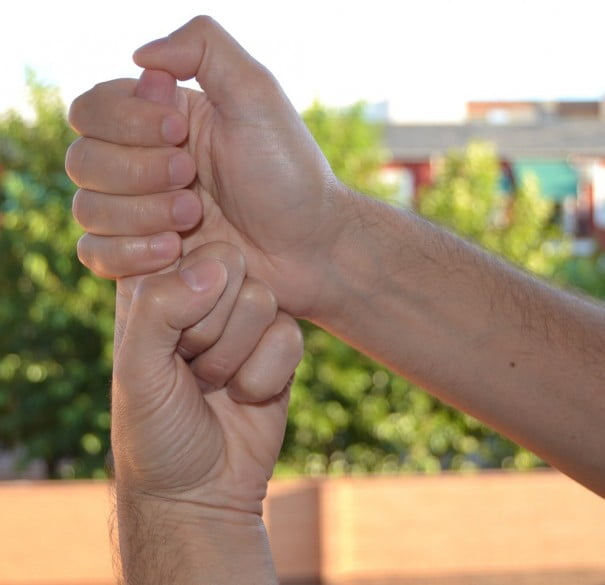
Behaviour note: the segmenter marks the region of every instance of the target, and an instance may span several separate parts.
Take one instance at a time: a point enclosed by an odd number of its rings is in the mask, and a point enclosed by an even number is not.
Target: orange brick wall
[[[509,572],[530,573],[601,569],[605,584],[605,501],[556,473],[527,475],[517,474],[505,476],[498,474],[469,477],[452,475],[401,479],[354,479],[327,483],[322,491],[323,527],[322,567],[324,577],[331,582],[345,578],[376,578],[397,575],[403,576],[496,574]]]
[[[0,585],[108,585],[114,583],[109,551],[107,522],[109,495],[108,485],[104,482],[1,482],[0,487]]]
[[[317,583],[321,575],[325,583],[479,584],[540,583],[575,585],[603,585],[605,581],[605,501],[556,472],[531,473],[353,478],[314,480],[273,481],[265,505],[265,516],[281,583]],[[104,482],[35,483],[0,483],[0,585],[113,585],[107,533],[108,489]],[[532,576],[547,576],[532,582]]]

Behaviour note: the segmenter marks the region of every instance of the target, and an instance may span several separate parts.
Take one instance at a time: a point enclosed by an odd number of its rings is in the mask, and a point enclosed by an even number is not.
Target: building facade
[[[531,175],[536,178],[541,194],[555,203],[563,229],[585,245],[577,247],[590,252],[593,243],[605,249],[605,109],[602,102],[470,102],[467,106],[467,115],[464,124],[414,124],[398,125],[388,124],[385,128],[385,143],[391,154],[391,159],[384,169],[385,177],[399,186],[399,198],[403,204],[412,204],[424,187],[432,183],[439,162],[448,151],[463,148],[474,140],[493,144],[500,159],[503,190],[513,192],[526,176]]]

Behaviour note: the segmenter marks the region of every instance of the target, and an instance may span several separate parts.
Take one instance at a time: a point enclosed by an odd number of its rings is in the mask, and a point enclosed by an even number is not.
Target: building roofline
[[[546,123],[507,125],[493,125],[482,123],[450,124],[407,124],[401,125],[387,124],[384,129],[385,146],[391,151],[394,160],[424,160],[443,155],[449,151],[463,148],[471,141],[483,141],[492,143],[500,155],[505,158],[566,158],[572,156],[605,157],[605,123],[594,121],[550,121]]]

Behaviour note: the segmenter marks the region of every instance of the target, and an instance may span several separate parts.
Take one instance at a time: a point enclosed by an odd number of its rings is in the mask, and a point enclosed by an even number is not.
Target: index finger
[[[69,110],[68,119],[74,130],[83,136],[123,145],[138,146],[163,146],[180,144],[187,137],[188,127],[186,118],[179,110],[177,106],[141,98],[136,96],[137,79],[118,79],[98,84],[74,100]]]

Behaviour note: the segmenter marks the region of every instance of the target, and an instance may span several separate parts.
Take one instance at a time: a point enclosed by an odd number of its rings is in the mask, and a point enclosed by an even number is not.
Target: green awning
[[[549,160],[529,159],[513,163],[512,168],[515,180],[519,186],[526,176],[534,176],[538,182],[541,195],[555,202],[560,202],[569,196],[574,196],[577,194],[579,178],[578,173],[572,166],[565,161],[561,160]]]

